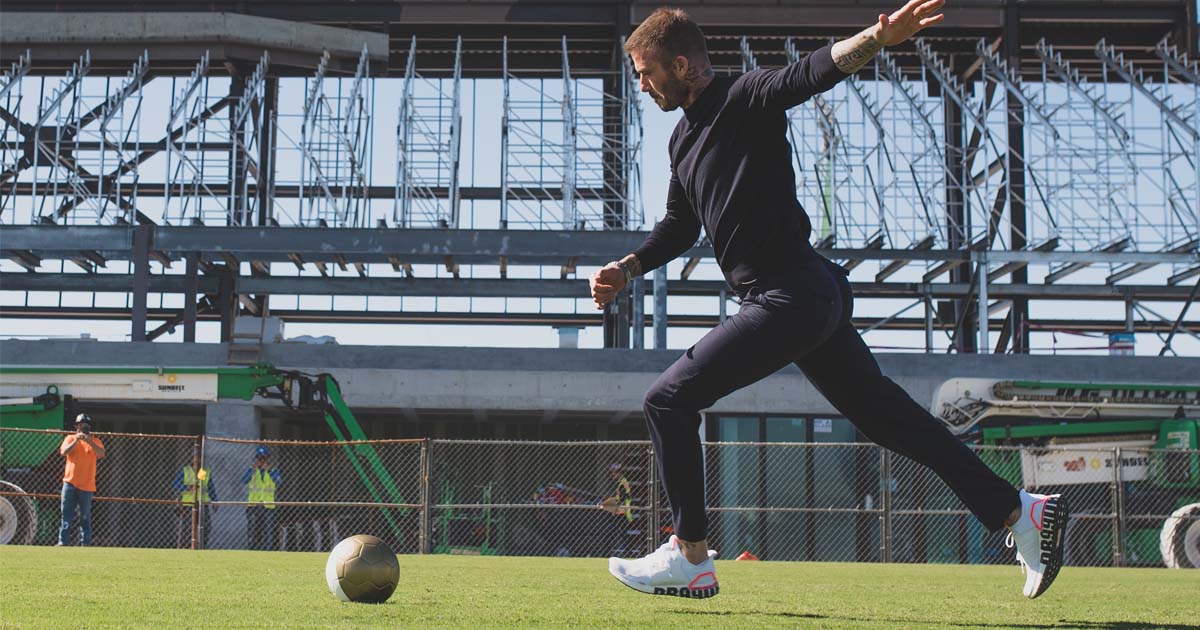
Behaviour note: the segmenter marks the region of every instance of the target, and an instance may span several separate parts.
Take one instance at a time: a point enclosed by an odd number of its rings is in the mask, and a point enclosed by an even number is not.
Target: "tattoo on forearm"
[[[639,277],[643,275],[642,267],[640,262],[636,255],[630,254],[620,260],[620,263],[628,268],[632,277]]]
[[[837,42],[832,49],[832,56],[836,66],[845,73],[854,73],[870,61],[883,46],[879,41],[870,35],[867,31],[863,31],[851,38]]]

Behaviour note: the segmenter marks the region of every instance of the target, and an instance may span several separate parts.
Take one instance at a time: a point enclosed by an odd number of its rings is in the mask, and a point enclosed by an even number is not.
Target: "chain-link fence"
[[[635,556],[649,551],[671,533],[670,508],[658,485],[654,451],[647,442],[523,442],[414,439],[353,442],[296,442],[100,433],[108,454],[99,464],[93,515],[95,545],[120,546],[325,551],[346,535],[367,532],[380,536],[400,552],[498,555]],[[709,443],[704,446],[710,545],[729,559],[746,550],[762,559],[877,562],[1012,563],[1003,532],[989,533],[930,470],[870,443]],[[1072,505],[1065,556],[1067,564],[1093,566],[1200,566],[1200,451],[1095,445],[1040,447],[975,447],[980,457],[1002,477],[1033,492],[1068,494]],[[53,544],[59,531],[63,460],[57,453],[63,432],[0,429],[0,543]]]

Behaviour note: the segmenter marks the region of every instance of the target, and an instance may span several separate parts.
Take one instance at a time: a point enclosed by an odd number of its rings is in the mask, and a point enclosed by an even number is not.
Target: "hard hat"
[[[267,447],[263,446],[258,446],[255,451],[255,457],[265,457],[269,456],[269,451]]]

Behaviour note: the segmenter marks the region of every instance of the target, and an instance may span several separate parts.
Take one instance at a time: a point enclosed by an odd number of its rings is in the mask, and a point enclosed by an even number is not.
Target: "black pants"
[[[700,411],[732,392],[762,379],[790,363],[795,363],[818,390],[868,438],[933,470],[986,527],[994,532],[1020,503],[1017,490],[990,470],[979,458],[894,382],[883,375],[871,353],[851,323],[853,295],[843,269],[819,257],[798,266],[778,280],[744,291],[740,310],[702,338],[661,375],[647,393],[644,407],[658,462],[660,477],[671,505],[676,535],[685,540],[696,541],[707,538],[702,453],[699,435]]]
[[[251,505],[246,507],[247,526],[250,549],[257,550],[273,550],[275,535],[275,509],[268,509],[261,505]]]

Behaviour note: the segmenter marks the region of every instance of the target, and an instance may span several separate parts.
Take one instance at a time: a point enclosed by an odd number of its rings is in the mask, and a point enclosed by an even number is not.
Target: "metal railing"
[[[108,455],[99,464],[93,515],[94,544],[113,546],[323,551],[350,534],[368,532],[382,537],[399,552],[501,555],[636,556],[651,550],[671,532],[669,504],[657,485],[654,452],[648,442],[527,442],[417,439],[352,442],[252,441],[210,437],[101,433]],[[729,559],[744,551],[771,560],[1008,564],[1014,560],[1001,532],[988,532],[930,470],[870,443],[706,443],[705,452],[710,545]],[[1182,519],[1186,527],[1200,518],[1200,509],[1172,518],[1182,507],[1200,502],[1200,451],[1094,446],[975,447],[982,459],[1008,481],[1040,493],[1067,493],[1074,507],[1067,533],[1066,563],[1087,566],[1164,566],[1160,545],[1165,524]],[[63,459],[56,454],[63,432],[0,428],[0,543],[53,544],[57,539]],[[252,475],[275,485],[270,507],[250,495]],[[263,467],[254,465],[260,446],[270,451]],[[201,470],[205,480],[188,483]]]

